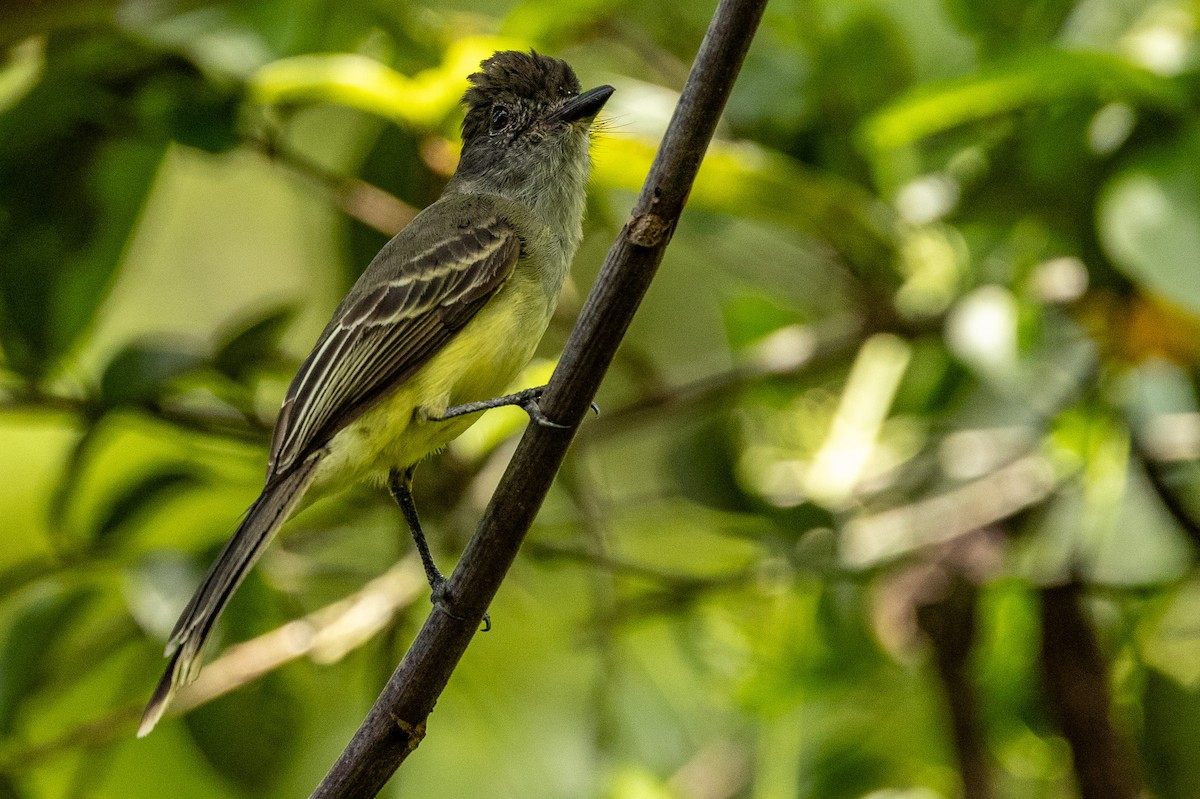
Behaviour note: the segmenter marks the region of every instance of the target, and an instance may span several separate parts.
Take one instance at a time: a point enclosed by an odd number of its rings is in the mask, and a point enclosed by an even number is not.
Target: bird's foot
[[[533,422],[541,426],[559,429],[568,429],[569,425],[560,424],[547,418],[540,407],[540,399],[547,386],[541,386],[520,392],[516,396],[522,397],[519,405],[530,417]],[[590,408],[598,416],[600,412],[599,406],[594,402],[590,402]]]
[[[526,412],[532,421],[540,426],[559,429],[566,429],[570,426],[553,421],[546,417],[539,404],[540,399],[547,386],[538,386],[497,398],[450,407],[437,416],[430,415],[425,418],[435,421],[443,421],[462,415],[481,411],[506,405],[513,405],[519,407]],[[601,409],[593,402],[589,406],[598,415]]]
[[[431,602],[436,608],[454,619],[462,620],[463,617],[454,612],[452,599],[449,589],[449,582],[445,577],[441,577],[431,581]],[[485,612],[483,618],[483,627],[482,632],[488,632],[491,628],[490,614]]]

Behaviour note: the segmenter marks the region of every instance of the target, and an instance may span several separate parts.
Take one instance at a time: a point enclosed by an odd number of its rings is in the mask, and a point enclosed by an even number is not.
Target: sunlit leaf
[[[9,50],[7,62],[0,68],[0,112],[6,111],[9,107],[17,102],[37,84],[45,67],[45,41],[38,37],[32,37]]]
[[[1098,218],[1102,241],[1116,265],[1136,283],[1195,313],[1200,314],[1200,282],[1197,278],[1196,254],[1200,252],[1200,138],[1194,136],[1142,156],[1118,173],[1105,188],[1100,198]]]
[[[885,108],[868,121],[861,131],[861,142],[873,153],[885,153],[948,130],[970,123],[993,118],[1022,109],[1066,100],[1081,99],[1104,101],[1122,99],[1174,115],[1184,114],[1187,101],[1176,84],[1115,56],[1096,52],[1044,50],[993,64],[976,75],[923,85]]]
[[[613,13],[617,13],[623,4],[620,0],[585,0],[564,4],[548,0],[524,0],[514,7],[505,20],[504,32],[509,35],[525,37],[533,41],[552,41],[557,38],[566,37],[596,25]]]
[[[436,128],[454,110],[467,86],[466,76],[477,71],[481,61],[499,50],[525,48],[524,42],[494,37],[466,37],[451,44],[439,66],[408,77],[373,59],[355,54],[316,54],[295,56],[264,65],[251,80],[252,100],[265,105],[329,102],[355,108],[384,117],[402,125],[418,128]]]
[[[1141,642],[1141,656],[1146,663],[1190,692],[1200,691],[1200,626],[1196,623],[1200,615],[1200,582],[1192,579],[1183,583],[1159,604],[1162,609],[1146,623]]]
[[[166,467],[160,470],[140,477],[123,487],[108,504],[94,528],[91,539],[96,546],[113,546],[128,530],[136,515],[149,511],[178,494],[196,486],[202,481],[193,471],[177,467]]]

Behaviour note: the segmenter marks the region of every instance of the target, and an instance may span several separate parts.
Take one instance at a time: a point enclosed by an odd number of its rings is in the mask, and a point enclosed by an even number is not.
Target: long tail
[[[286,474],[272,479],[248,511],[245,518],[210,569],[177,622],[166,648],[166,656],[171,658],[167,668],[146,708],[137,734],[139,738],[148,734],[160,719],[178,688],[192,681],[199,670],[201,649],[229,600],[272,539],[275,533],[297,505],[312,482],[319,458],[313,457],[298,465]]]

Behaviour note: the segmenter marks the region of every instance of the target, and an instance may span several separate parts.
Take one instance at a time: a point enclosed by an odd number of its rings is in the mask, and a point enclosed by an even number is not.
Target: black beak
[[[596,116],[614,91],[614,86],[604,85],[590,90],[570,99],[565,105],[549,116],[548,121],[571,124],[581,121],[589,121]]]

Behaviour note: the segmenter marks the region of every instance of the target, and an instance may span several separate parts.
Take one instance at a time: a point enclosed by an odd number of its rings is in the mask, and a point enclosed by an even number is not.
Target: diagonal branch
[[[433,611],[350,743],[312,795],[314,799],[375,796],[424,736],[426,721],[509,569],[571,443],[574,428],[582,421],[625,332],[660,263],[764,9],[766,0],[720,0],[672,119],[631,217],[612,247],[540,405],[548,418],[572,425],[568,430],[531,425],[524,435],[477,529],[449,583],[458,618]]]

